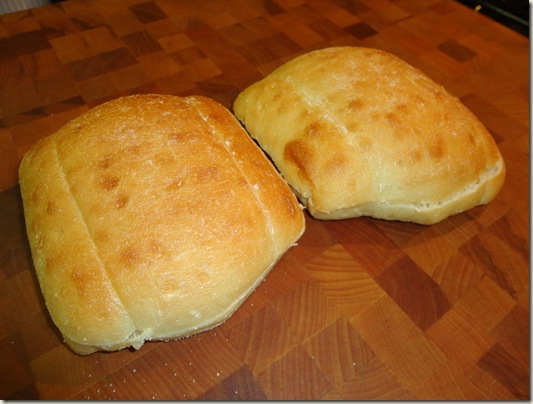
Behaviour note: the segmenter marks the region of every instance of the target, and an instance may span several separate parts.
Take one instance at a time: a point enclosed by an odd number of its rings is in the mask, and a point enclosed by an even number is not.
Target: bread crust
[[[137,95],[117,99],[98,106],[75,119],[53,134],[39,141],[24,157],[19,170],[27,233],[38,278],[51,317],[72,349],[83,355],[99,350],[116,350],[131,346],[138,349],[146,340],[169,340],[187,336],[213,327],[225,321],[254,289],[278,260],[298,239],[304,230],[305,223],[302,208],[283,179],[229,111],[215,101],[199,96],[181,97],[156,95]]]
[[[234,104],[234,112],[250,134],[270,156],[281,173],[314,217],[322,219],[339,219],[361,216],[432,224],[477,205],[487,203],[494,198],[504,182],[505,165],[495,142],[484,126],[459,100],[418,70],[395,56],[377,49],[353,47],[334,47],[311,52],[293,59],[239,94]]]

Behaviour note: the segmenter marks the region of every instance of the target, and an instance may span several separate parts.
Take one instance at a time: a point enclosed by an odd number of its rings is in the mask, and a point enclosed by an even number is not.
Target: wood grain
[[[240,2],[221,0],[72,0],[0,16],[0,280],[0,399],[139,399],[262,400],[273,399],[530,400],[529,221],[529,39],[451,0],[359,0],[248,0]],[[17,171],[22,154],[38,140],[90,108],[121,95],[150,92],[181,95],[198,94],[209,96],[229,108],[240,91],[288,60],[309,50],[338,45],[370,46],[390,51],[417,67],[455,94],[478,116],[496,140],[506,162],[507,178],[495,201],[430,226],[362,218],[330,222],[306,218],[306,233],[227,322],[208,332],[174,342],[145,344],[142,349],[78,356],[67,349],[47,313],[34,272],[24,226]]]

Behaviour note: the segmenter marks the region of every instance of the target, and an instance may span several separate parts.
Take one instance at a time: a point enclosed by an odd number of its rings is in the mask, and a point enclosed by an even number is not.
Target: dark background
[[[529,37],[529,0],[458,0],[460,3],[477,10],[482,13],[528,37]]]

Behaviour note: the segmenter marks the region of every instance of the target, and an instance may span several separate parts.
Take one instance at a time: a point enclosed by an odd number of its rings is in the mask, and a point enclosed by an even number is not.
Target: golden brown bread
[[[96,107],[70,122],[56,133],[41,140],[25,155],[20,167],[20,184],[29,241],[40,285],[52,318],[71,348],[82,355],[99,350],[116,350],[131,346],[138,348],[147,340],[168,340],[186,336],[214,327],[227,319],[253,290],[287,249],[295,243],[305,229],[302,207],[269,161],[227,109],[208,98],[147,95],[120,98]]]
[[[322,219],[338,219],[363,216],[430,224],[493,199],[503,184],[506,168],[494,140],[482,124],[459,100],[419,71],[393,55],[376,49],[352,47],[337,47],[310,52],[290,61],[243,91],[234,102],[234,112],[250,134],[270,156],[282,174],[314,217]]]

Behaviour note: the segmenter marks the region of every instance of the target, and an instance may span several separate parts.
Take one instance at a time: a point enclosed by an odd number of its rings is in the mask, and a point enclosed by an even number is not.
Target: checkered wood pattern
[[[0,16],[0,190],[0,350],[0,399],[306,399],[433,399],[504,400],[529,399],[529,122],[528,39],[455,2],[442,0],[263,0],[229,1],[219,0],[71,0],[53,5]],[[284,62],[304,52],[333,45],[375,46],[400,56],[457,95],[480,118],[497,141],[507,165],[507,178],[501,193],[488,206],[475,208],[430,227],[365,218],[328,222],[307,218],[307,229],[299,243],[284,256],[258,288],[226,323],[208,332],[175,342],[146,344],[141,350],[77,356],[66,348],[48,316],[38,288],[25,235],[16,171],[22,155],[37,139],[52,132],[91,107],[121,95],[137,93],[203,94],[230,108],[237,93]]]

